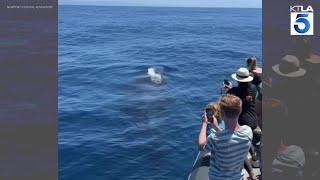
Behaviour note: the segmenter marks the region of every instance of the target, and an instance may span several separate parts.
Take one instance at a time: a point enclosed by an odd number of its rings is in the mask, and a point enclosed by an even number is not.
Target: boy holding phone
[[[207,139],[207,132],[208,119],[205,111],[202,117],[202,122],[201,129],[199,135],[199,148],[211,152],[209,174],[209,180],[226,180],[228,179],[241,180],[243,175],[242,172],[244,160],[246,159],[249,149],[251,145],[252,136],[252,131],[250,127],[245,125],[241,127],[238,122],[238,119],[242,109],[242,104],[241,99],[233,95],[227,94],[221,98],[219,102],[220,114],[225,123],[225,128],[224,130],[219,127],[218,121],[215,116],[212,116],[212,127],[216,132],[216,134],[210,134]]]

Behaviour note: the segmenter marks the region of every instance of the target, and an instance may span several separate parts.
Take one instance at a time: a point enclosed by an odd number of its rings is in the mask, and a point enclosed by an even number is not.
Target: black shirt
[[[253,74],[253,78],[254,78],[252,82],[253,85],[259,86],[261,84],[262,80],[261,75],[257,74]]]
[[[242,125],[247,125],[254,129],[257,127],[257,115],[255,109],[255,99],[257,91],[255,87],[255,86],[250,84],[250,86],[249,88],[243,87],[233,87],[226,93],[234,95],[238,97],[242,100],[242,112],[239,117],[239,124]]]

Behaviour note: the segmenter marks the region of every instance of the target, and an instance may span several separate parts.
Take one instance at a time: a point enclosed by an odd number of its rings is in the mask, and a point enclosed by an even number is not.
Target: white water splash
[[[152,82],[156,83],[157,84],[161,84],[163,80],[162,76],[161,74],[156,72],[155,68],[148,68],[148,72],[147,73],[149,76]]]

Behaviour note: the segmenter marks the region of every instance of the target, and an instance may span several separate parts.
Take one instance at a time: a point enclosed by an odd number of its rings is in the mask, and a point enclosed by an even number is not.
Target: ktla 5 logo
[[[291,18],[291,23],[290,27],[291,31],[291,35],[313,35],[314,33],[314,21],[313,23],[314,17],[313,10],[312,6],[308,6],[305,10],[303,6],[290,6]]]

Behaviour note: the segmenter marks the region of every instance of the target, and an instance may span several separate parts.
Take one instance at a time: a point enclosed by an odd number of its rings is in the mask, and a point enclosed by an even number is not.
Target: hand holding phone
[[[228,80],[224,80],[223,85],[224,88],[231,89],[232,87],[232,83]]]
[[[220,132],[221,130],[220,126],[219,128],[219,123],[215,116],[212,116],[213,120],[212,118],[212,123],[211,124],[212,128],[216,130],[216,132]]]
[[[206,116],[208,120],[209,123],[212,123],[213,119],[213,115],[214,113],[212,109],[208,108],[204,111],[206,112]]]
[[[225,85],[229,86],[230,84],[231,83],[227,80],[224,80],[224,85]]]
[[[204,110],[202,117],[202,123],[208,123],[208,119],[205,111]]]

